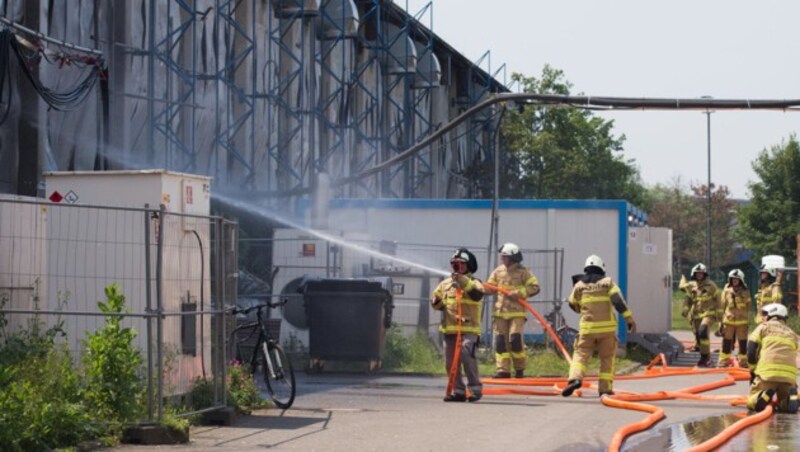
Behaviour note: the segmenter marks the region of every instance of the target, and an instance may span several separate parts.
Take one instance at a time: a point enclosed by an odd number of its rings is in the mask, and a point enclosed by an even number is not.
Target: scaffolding
[[[37,30],[58,32],[65,39],[89,35],[107,55],[110,93],[104,104],[87,109],[81,120],[104,127],[108,142],[77,137],[69,151],[57,140],[49,139],[54,157],[50,170],[163,168],[212,176],[219,191],[267,200],[275,207],[293,207],[295,198],[325,187],[325,182],[348,178],[393,157],[429,136],[462,110],[484,98],[488,92],[505,90],[485,71],[439,40],[433,32],[433,5],[431,1],[412,15],[387,0],[137,0],[122,2],[107,0],[72,0],[56,3],[39,1],[51,17],[57,17],[61,28],[36,24]],[[490,160],[491,124],[477,119],[403,163],[333,191],[333,197],[459,197],[467,195],[468,185],[462,178],[466,163],[478,158]],[[74,21],[60,12],[75,9],[92,13],[92,24]],[[97,148],[97,164],[90,154],[79,160],[70,153],[88,146]],[[13,12],[23,3],[11,2]],[[456,91],[467,97],[452,99]]]

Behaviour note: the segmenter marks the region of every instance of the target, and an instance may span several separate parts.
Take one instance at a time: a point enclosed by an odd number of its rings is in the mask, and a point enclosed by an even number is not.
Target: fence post
[[[227,361],[226,356],[228,351],[226,333],[226,319],[227,313],[225,310],[225,288],[226,282],[225,277],[226,273],[225,266],[224,244],[227,239],[227,231],[225,228],[225,224],[222,218],[218,217],[215,220],[217,227],[218,238],[215,242],[216,254],[216,298],[217,308],[223,312],[219,323],[220,327],[218,328],[221,347],[219,373],[221,377],[222,401],[223,406],[227,407],[227,392],[226,388],[227,378]]]
[[[152,274],[151,270],[150,239],[150,217],[149,204],[145,204],[144,220],[145,260],[146,307],[145,312],[147,316],[145,319],[146,325],[147,347],[146,346],[147,360],[147,398],[148,422],[152,422],[153,418],[153,360],[152,347],[153,343],[152,336],[152,318],[150,315],[152,311],[152,293],[151,282]]]
[[[157,349],[158,375],[158,410],[157,421],[161,422],[163,414],[163,381],[164,377],[163,366],[163,292],[162,288],[163,270],[163,255],[165,238],[164,219],[166,212],[165,206],[162,203],[159,208],[157,247],[156,278],[157,327]]]

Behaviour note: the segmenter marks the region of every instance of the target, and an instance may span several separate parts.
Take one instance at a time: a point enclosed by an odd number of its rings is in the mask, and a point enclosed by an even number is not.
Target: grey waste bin
[[[391,325],[391,316],[393,306],[391,292],[385,288],[385,282],[362,279],[305,279],[298,289],[303,295],[309,330],[309,354],[312,361],[312,370],[321,370],[324,360],[369,361],[371,370],[376,370],[380,363],[386,329]]]

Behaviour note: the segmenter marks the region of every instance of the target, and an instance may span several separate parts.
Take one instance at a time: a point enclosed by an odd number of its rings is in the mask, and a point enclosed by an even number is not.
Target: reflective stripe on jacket
[[[777,281],[770,284],[761,284],[756,295],[757,305],[757,313],[760,313],[763,306],[773,303],[782,303],[782,290],[781,286]]]
[[[794,331],[783,322],[774,318],[766,322],[759,324],[749,337],[750,341],[759,345],[758,361],[755,367],[755,372],[763,381],[791,383],[796,385],[797,373],[796,359],[798,347],[798,338]]]
[[[595,282],[577,281],[569,298],[569,303],[572,309],[580,313],[579,331],[580,335],[592,334],[617,333],[617,318],[614,308],[614,299],[624,307],[623,318],[630,318],[633,314],[626,306],[620,290],[610,277],[605,277]]]
[[[748,325],[751,302],[750,291],[741,284],[738,290],[727,284],[723,291],[722,299],[723,323],[726,325]]]
[[[706,317],[714,317],[721,318],[722,314],[720,307],[720,296],[718,288],[714,282],[707,278],[700,282],[696,281],[689,282],[686,289],[687,299],[687,304],[691,307],[693,319],[700,320]]]
[[[518,263],[514,263],[509,266],[501,265],[494,270],[487,281],[488,284],[494,285],[502,289],[516,291],[526,294],[526,298],[536,295],[540,290],[539,284],[537,279],[530,270]],[[526,318],[526,313],[525,308],[514,298],[498,293],[494,311],[494,316],[500,318]]]
[[[443,334],[456,334],[458,327],[457,317],[458,313],[457,296],[456,297],[457,286],[451,278],[447,278],[440,283],[434,291],[431,302],[434,309],[444,311],[439,329]],[[462,334],[475,334],[480,335],[481,329],[481,300],[471,298],[469,294],[477,291],[483,293],[484,289],[480,281],[476,279],[470,279],[469,283],[463,288],[461,302]]]

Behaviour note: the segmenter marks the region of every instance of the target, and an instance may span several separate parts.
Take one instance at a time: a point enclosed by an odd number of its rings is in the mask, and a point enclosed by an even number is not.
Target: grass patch
[[[405,337],[397,326],[393,326],[387,333],[385,341],[385,348],[382,360],[382,369],[387,371],[430,374],[435,375],[445,375],[443,359],[427,335],[419,332],[410,337]]]
[[[682,316],[681,313],[683,306],[684,294],[680,291],[674,291],[672,298],[672,330],[691,330],[691,327],[687,319]]]
[[[570,365],[563,357],[550,349],[538,346],[528,346],[528,356],[525,373],[526,377],[567,377]],[[493,350],[487,349],[481,351],[481,357],[479,365],[480,374],[484,377],[492,376],[496,370]],[[615,367],[617,373],[626,373],[639,366],[639,362],[628,357],[622,358],[616,357]],[[600,359],[594,356],[590,358],[588,376],[598,376]]]

